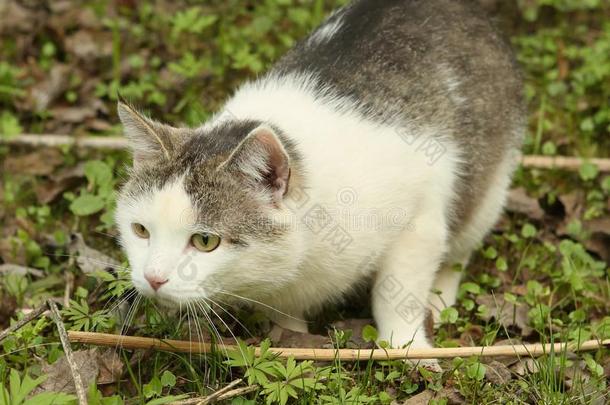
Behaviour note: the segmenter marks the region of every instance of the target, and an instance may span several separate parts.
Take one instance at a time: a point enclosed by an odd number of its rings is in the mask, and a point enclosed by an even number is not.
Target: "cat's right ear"
[[[117,107],[118,115],[124,127],[124,133],[129,143],[133,156],[133,163],[135,168],[149,162],[157,161],[160,159],[170,159],[173,144],[172,139],[172,132],[173,128],[150,119],[141,114],[126,102],[119,101]]]

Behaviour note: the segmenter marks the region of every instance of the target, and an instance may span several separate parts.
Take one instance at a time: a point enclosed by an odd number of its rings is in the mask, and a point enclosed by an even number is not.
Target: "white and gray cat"
[[[314,314],[323,304],[338,300],[360,283],[373,280],[372,309],[381,338],[396,346],[431,347],[422,325],[428,308],[437,316],[441,309],[454,303],[461,274],[450,269],[453,263],[466,264],[471,253],[499,217],[519,152],[525,120],[520,76],[510,50],[473,0],[357,0],[336,12],[281,59],[269,73],[240,87],[216,116],[197,128],[176,128],[148,119],[123,102],[117,108],[133,151],[134,167],[118,199],[117,216],[122,243],[131,264],[133,284],[141,293],[168,305],[252,302],[284,327],[306,331],[305,316]]]

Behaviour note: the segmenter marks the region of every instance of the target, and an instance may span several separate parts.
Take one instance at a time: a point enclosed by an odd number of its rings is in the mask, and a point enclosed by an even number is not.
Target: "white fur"
[[[374,123],[357,111],[355,101],[330,95],[321,98],[314,90],[315,76],[289,76],[281,78],[271,76],[243,86],[227,104],[224,111],[204,126],[210,129],[224,120],[236,118],[260,120],[278,127],[296,144],[303,161],[303,183],[298,190],[289,184],[289,194],[278,209],[270,209],[269,216],[289,226],[290,232],[275,244],[248,239],[249,248],[239,254],[223,245],[211,253],[194,253],[187,247],[190,234],[194,232],[193,209],[181,183],[182,179],[137,201],[121,201],[118,208],[118,219],[138,289],[152,295],[153,291],[144,282],[144,272],[159,272],[170,281],[156,293],[161,299],[184,302],[205,298],[227,300],[237,294],[259,303],[275,320],[293,329],[305,330],[307,325],[297,320],[326,302],[339,299],[360,281],[374,276],[373,309],[381,337],[399,346],[412,342],[417,347],[430,346],[421,326],[438,269],[445,258],[460,257],[478,241],[496,219],[504,197],[508,166],[499,169],[498,178],[480,212],[455,243],[449,244],[447,219],[454,197],[454,186],[459,168],[460,152],[448,138],[441,138],[443,155],[432,161],[421,146],[425,142],[440,142],[435,136],[446,132],[441,123],[437,127],[413,128]],[[185,280],[176,267],[190,254],[198,270],[192,279]],[[143,223],[151,232],[150,242],[137,238],[130,229],[131,222]],[[313,212],[324,212],[325,221],[314,221]]]
[[[363,269],[359,264],[370,258],[380,258],[384,274],[391,273],[403,286],[402,298],[414,294],[424,305],[436,271],[446,249],[446,216],[452,199],[459,153],[449,141],[442,142],[446,153],[432,165],[417,144],[406,142],[401,135],[407,129],[377,124],[367,120],[355,110],[353,101],[329,96],[322,100],[313,93],[313,77],[289,77],[280,79],[272,78],[244,86],[226,105],[227,114],[220,115],[263,120],[275,124],[293,139],[305,160],[306,186],[305,192],[308,203],[296,210],[296,218],[307,218],[309,211],[317,206],[323,207],[332,215],[332,225],[316,234],[301,224],[294,229],[301,235],[302,244],[294,247],[286,253],[300,252],[304,258],[299,264],[298,279],[283,288],[282,293],[269,298],[268,303],[296,316],[327,301],[339,298],[362,279],[363,273],[370,276],[373,269]],[[395,308],[396,302],[384,303],[380,301],[374,307],[381,335],[399,345],[409,342],[420,328],[421,324],[401,324]],[[331,226],[340,226],[353,241],[339,253],[331,246],[329,233]],[[418,144],[444,130],[439,127],[425,130],[417,136]],[[348,189],[355,195],[351,204],[343,205],[339,201],[341,191]],[[377,223],[368,222],[368,226],[353,226],[367,224],[362,218],[374,215],[378,218]],[[424,345],[425,337],[418,335],[417,345]],[[392,225],[397,216],[401,221]]]

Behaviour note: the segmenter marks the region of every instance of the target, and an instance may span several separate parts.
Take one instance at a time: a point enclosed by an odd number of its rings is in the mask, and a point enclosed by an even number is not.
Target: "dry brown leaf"
[[[123,365],[118,355],[111,350],[107,350],[101,353],[96,349],[74,351],[74,359],[84,385],[87,387],[96,382],[99,384],[110,384],[116,382],[121,377],[123,370]],[[64,356],[52,364],[44,364],[42,367],[42,373],[48,376],[47,378],[36,391],[37,393],[51,391],[55,392],[74,393],[75,389],[70,368],[65,356]]]
[[[536,373],[540,371],[539,363],[533,358],[528,357],[526,358],[521,358],[512,366],[510,368],[513,372],[520,376],[523,376],[527,374]]]
[[[36,392],[54,392],[75,393],[75,388],[69,364],[65,356],[63,356],[52,364],[44,364],[42,367],[42,374],[48,376],[46,380],[40,385]],[[96,360],[97,356],[97,349],[90,349],[88,350],[82,350],[73,352],[74,360],[76,364],[84,386],[88,387],[94,382],[98,375],[99,371],[99,367]]]
[[[28,267],[15,264],[6,263],[0,265],[0,275],[11,274],[15,274],[24,276],[29,274],[35,277],[43,277],[44,273],[40,270]]]
[[[33,100],[34,108],[37,111],[46,110],[58,96],[59,96],[68,88],[71,68],[67,65],[63,64],[56,64],[51,69],[46,79],[38,83],[30,89],[30,93]]]
[[[80,30],[65,39],[66,50],[72,55],[81,60],[90,62],[96,60],[97,58],[110,56],[112,52],[112,37],[110,33],[101,31],[97,32],[85,30]]]
[[[528,311],[528,307],[524,304],[515,304],[505,301],[503,297],[490,295],[482,295],[476,298],[477,305],[485,305],[487,308],[487,312],[481,315],[482,320],[488,321],[493,318],[501,325],[506,328],[514,326],[518,327],[521,331],[523,336],[529,336],[534,330],[529,326]]]
[[[575,220],[580,220],[583,214],[586,205],[585,200],[585,193],[581,190],[576,190],[569,193],[561,195],[557,198],[563,207],[564,213],[564,217],[562,223],[557,227],[556,234],[559,235],[566,235],[567,233],[566,229],[567,225]]]
[[[57,107],[50,110],[54,118],[58,120],[63,122],[74,123],[81,123],[87,119],[94,118],[97,114],[95,109],[89,106],[80,106],[78,107]]]
[[[275,324],[268,336],[271,339],[275,346],[294,348],[302,347],[325,348],[332,344],[329,338],[321,335],[317,335],[306,333],[297,332],[282,328]]]
[[[97,384],[111,384],[117,382],[123,373],[123,364],[117,353],[111,350],[107,350],[98,354],[97,361],[99,367],[99,371],[97,379]]]
[[[56,174],[50,176],[50,181],[48,181],[37,184],[34,190],[36,194],[39,203],[44,204],[48,204],[52,202],[65,191],[77,185],[84,177],[84,164],[82,162],[76,166],[68,168],[62,169]]]
[[[18,1],[12,0],[4,0],[0,2],[0,16],[10,16],[10,18],[0,18],[0,34],[10,34],[13,38],[17,32],[29,33],[33,31],[37,24],[40,13],[30,8],[23,7]]]
[[[544,216],[544,212],[536,199],[529,196],[523,187],[513,189],[509,191],[506,207],[508,211],[522,214],[536,220],[541,220]]]
[[[478,345],[484,335],[484,332],[482,326],[472,324],[467,326],[460,336],[460,346],[465,347],[470,346],[474,346]]]
[[[402,405],[426,405],[434,398],[435,394],[432,390],[426,390],[402,402]]]
[[[70,254],[77,256],[76,261],[78,266],[86,275],[98,271],[106,271],[109,269],[114,269],[121,268],[120,263],[111,257],[99,251],[88,246],[85,242],[81,233],[73,233],[71,236],[71,241],[68,249]]]
[[[38,175],[49,175],[59,166],[65,161],[60,151],[54,148],[42,148],[28,154],[19,156],[8,156],[4,162],[4,171],[17,174]]]
[[[585,247],[590,251],[596,254],[607,263],[610,264],[610,217],[603,217],[583,222],[583,228],[591,235],[585,242]]]
[[[485,372],[485,378],[492,383],[498,385],[502,385],[506,384],[511,380],[512,376],[511,372],[507,366],[500,362],[495,360],[493,360],[485,364],[486,369]]]
[[[17,303],[16,298],[10,295],[0,293],[0,302],[2,302],[2,305],[0,305],[0,331],[9,326],[10,320],[15,314],[18,307]]]

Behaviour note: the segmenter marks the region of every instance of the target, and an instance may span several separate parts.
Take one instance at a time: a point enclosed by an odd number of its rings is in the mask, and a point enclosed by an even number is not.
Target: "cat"
[[[116,213],[121,243],[131,264],[131,278],[138,291],[166,305],[194,305],[207,310],[215,303],[249,303],[265,312],[282,327],[307,332],[306,315],[314,315],[323,304],[336,302],[364,281],[372,282],[372,310],[380,338],[395,347],[432,347],[423,326],[428,310],[438,322],[440,310],[455,303],[461,272],[453,270],[455,262],[466,266],[470,255],[499,218],[516,164],[526,124],[520,73],[511,50],[474,0],[356,0],[333,13],[325,22],[280,59],[268,73],[241,86],[217,114],[197,128],[174,127],[150,119],[122,100],[117,108],[133,154],[133,168],[119,194]]]

